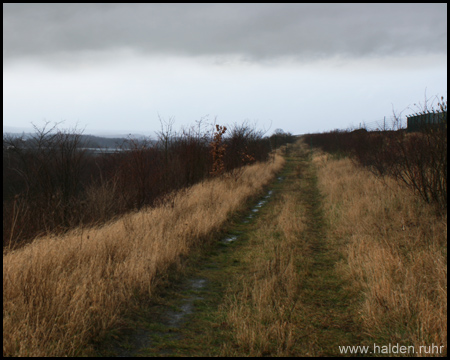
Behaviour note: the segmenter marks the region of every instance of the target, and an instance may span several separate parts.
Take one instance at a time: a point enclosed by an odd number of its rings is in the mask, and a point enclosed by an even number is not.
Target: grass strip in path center
[[[357,313],[358,294],[352,292],[351,288],[336,270],[336,265],[343,260],[342,250],[339,244],[328,235],[326,218],[322,210],[322,196],[318,188],[316,172],[310,160],[310,155],[303,149],[299,154],[299,162],[297,170],[300,176],[298,182],[300,189],[299,194],[305,209],[305,216],[307,224],[304,234],[310,247],[311,260],[304,281],[302,291],[303,318],[299,325],[301,344],[298,349],[302,355],[315,356],[332,356],[341,355],[339,346],[360,346],[363,339],[361,334],[362,330]]]

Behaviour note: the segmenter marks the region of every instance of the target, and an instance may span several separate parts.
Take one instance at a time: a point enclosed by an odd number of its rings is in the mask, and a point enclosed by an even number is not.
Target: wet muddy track
[[[133,357],[140,356],[166,356],[175,355],[173,350],[177,341],[182,340],[182,327],[188,327],[191,319],[195,314],[198,307],[205,299],[210,291],[217,291],[210,289],[211,283],[210,279],[199,277],[195,270],[193,275],[184,277],[177,281],[169,291],[163,291],[160,296],[164,299],[171,298],[169,305],[163,301],[152,304],[148,315],[151,319],[142,321],[136,320],[117,336],[113,336],[114,340],[108,341],[108,345],[99,350],[99,356]],[[246,235],[238,226],[248,224],[255,220],[258,214],[271,198],[275,192],[271,188],[260,198],[242,218],[238,224],[224,236],[220,238],[215,250],[217,254],[229,251],[233,251],[232,247],[234,243],[239,241],[241,236]],[[215,261],[215,255],[203,260],[200,267],[221,270],[221,265]],[[274,183],[281,183],[285,177],[279,176]],[[174,347],[161,346],[168,343],[174,343]],[[149,326],[148,321],[154,325]]]

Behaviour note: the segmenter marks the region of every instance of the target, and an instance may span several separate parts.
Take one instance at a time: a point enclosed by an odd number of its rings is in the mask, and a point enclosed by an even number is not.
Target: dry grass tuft
[[[345,239],[347,262],[340,267],[365,296],[360,310],[367,333],[377,338],[393,344],[414,345],[417,350],[422,345],[447,346],[447,216],[439,217],[435,214],[432,207],[424,203],[393,180],[387,178],[380,180],[364,169],[355,167],[349,159],[333,160],[327,155],[321,154],[313,159],[318,169],[319,186],[326,198],[324,202],[331,228],[336,239]]]
[[[284,166],[284,159],[277,155],[273,161],[252,165],[245,168],[237,182],[231,177],[224,176],[195,185],[186,190],[173,195],[158,207],[126,215],[101,227],[74,230],[64,236],[40,238],[20,249],[3,255],[3,356],[71,356],[84,354],[89,343],[117,324],[121,313],[132,306],[133,300],[139,297],[152,295],[157,284],[165,278],[169,268],[180,268],[183,257],[188,255],[192,248],[208,240],[210,235],[221,228],[231,213],[241,208],[248,198],[255,195],[274,178],[274,174]]]

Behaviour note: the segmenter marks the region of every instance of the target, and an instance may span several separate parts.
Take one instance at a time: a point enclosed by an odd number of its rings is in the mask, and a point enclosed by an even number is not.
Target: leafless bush
[[[320,134],[311,134],[307,136],[306,141],[319,147],[328,152],[350,156],[361,165],[366,167],[376,174],[382,176],[391,176],[416,193],[426,202],[435,204],[440,211],[447,209],[447,102],[442,97],[436,110],[425,104],[419,114],[427,114],[435,111],[435,118],[440,118],[437,123],[425,123],[420,126],[418,132],[411,132],[400,127],[401,122],[400,115],[394,113],[395,120],[393,129],[370,132],[364,129],[353,131],[336,131]]]
[[[3,234],[10,244],[20,238],[34,236],[40,232],[59,227],[63,229],[74,225],[74,205],[81,190],[81,174],[85,161],[85,153],[82,149],[81,133],[76,129],[65,131],[58,130],[56,125],[50,128],[47,122],[41,130],[35,126],[35,134],[31,137],[26,139],[9,136],[4,136],[3,140],[4,148],[4,159],[7,158],[7,163],[4,167],[4,221]],[[7,179],[9,174],[12,179]]]
[[[372,147],[372,160],[368,165],[379,174],[392,176],[419,195],[425,202],[435,204],[439,210],[447,209],[447,104],[442,97],[438,104],[439,109],[435,115],[440,118],[436,124],[425,123],[420,126],[420,131],[416,132],[398,131],[382,134],[376,147]],[[420,113],[429,113],[430,111],[426,105]],[[396,121],[400,122],[400,116],[395,114]]]
[[[441,209],[447,209],[447,129],[429,125],[423,127],[422,132],[409,134],[403,132],[399,137],[390,142],[385,151],[388,152],[386,156],[389,160],[386,169],[387,174],[391,175],[416,192],[428,203],[434,203]]]
[[[262,133],[245,124],[233,126],[231,136],[220,138],[220,143],[214,152],[213,131],[207,129],[209,125],[205,119],[199,120],[196,125],[177,134],[173,129],[174,119],[161,120],[161,130],[158,134],[158,140],[129,138],[125,140],[118,152],[87,154],[81,133],[75,129],[66,131],[59,130],[56,123],[52,128],[47,124],[41,129],[35,127],[36,133],[31,138],[3,137],[3,232],[4,246],[13,247],[18,246],[40,235],[51,232],[63,232],[76,226],[93,224],[106,221],[115,216],[147,206],[152,206],[165,196],[176,190],[192,185],[220,171],[231,171],[254,161],[266,159],[270,150],[269,141],[262,137]],[[234,170],[238,180],[240,171]]]

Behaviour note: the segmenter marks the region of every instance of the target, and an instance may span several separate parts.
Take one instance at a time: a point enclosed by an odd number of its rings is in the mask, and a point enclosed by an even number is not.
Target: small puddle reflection
[[[237,240],[238,235],[237,237],[237,235],[230,235],[226,237],[221,240],[221,242],[226,243],[230,243],[236,240]]]
[[[194,309],[194,302],[197,300],[201,300],[204,298],[199,296],[193,295],[188,296],[190,297],[185,298],[180,306],[180,310],[175,312],[176,311],[170,311],[166,314],[168,318],[168,325],[172,327],[179,327],[183,321],[185,316],[193,313]],[[189,279],[189,285],[190,285],[188,290],[199,290],[205,287],[207,280],[205,279]]]
[[[255,213],[259,212],[260,208],[266,204],[268,200],[272,195],[273,194],[273,190],[269,190],[267,194],[255,205],[253,209],[251,209],[251,213],[247,216],[243,222],[244,223],[249,223],[249,221],[253,218],[254,214]],[[280,181],[284,179],[281,177],[278,178],[279,182]]]
[[[200,289],[204,287],[206,283],[206,279],[192,279],[190,280],[191,284],[191,287],[194,289]]]
[[[193,303],[195,300],[199,300],[203,298],[199,297],[194,296],[184,300],[186,302],[180,306],[180,311],[176,312],[170,312],[167,314],[169,318],[168,321],[168,325],[172,327],[179,327],[181,324],[185,316],[193,313],[193,309],[194,307]]]
[[[249,214],[243,222],[244,223],[249,223],[249,221],[253,218],[253,214],[250,214],[250,216]]]

